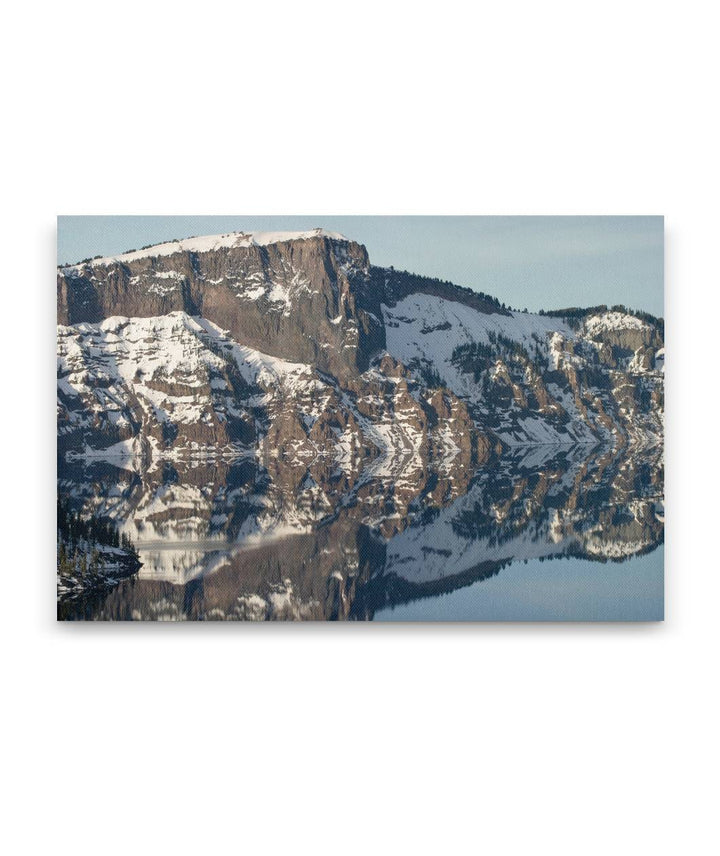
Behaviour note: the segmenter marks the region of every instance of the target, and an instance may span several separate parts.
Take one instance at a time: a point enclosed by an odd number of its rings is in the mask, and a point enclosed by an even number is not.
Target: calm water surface
[[[351,493],[331,481],[319,484],[306,476],[291,481],[272,480],[252,462],[164,464],[144,472],[105,463],[59,467],[58,491],[79,511],[109,517],[136,543],[142,564],[140,572],[108,592],[61,604],[60,616],[69,619],[130,620],[357,620],[410,621],[587,620],[610,621],[655,620],[663,618],[663,450],[632,453],[602,449],[548,447],[515,451],[463,481],[450,477],[445,484],[421,472],[400,491],[395,484],[369,482]]]
[[[664,604],[664,547],[660,546],[648,554],[628,558],[622,562],[603,564],[575,557],[564,557],[541,561],[534,559],[514,562],[496,575],[459,590],[427,599],[380,609],[373,618],[378,621],[643,621],[662,620]]]

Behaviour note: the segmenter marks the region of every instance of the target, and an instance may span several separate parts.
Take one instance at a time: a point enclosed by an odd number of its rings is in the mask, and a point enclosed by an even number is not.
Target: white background
[[[717,551],[718,177],[717,28],[712,4],[647,2],[365,3],[79,3],[14,4],[4,10],[2,199],[3,533],[2,833],[7,854],[281,853],[701,854],[717,852],[717,629],[720,616]],[[456,213],[665,214],[667,233],[668,444],[667,621],[650,626],[64,626],[53,621],[54,401],[54,218],[57,213]]]

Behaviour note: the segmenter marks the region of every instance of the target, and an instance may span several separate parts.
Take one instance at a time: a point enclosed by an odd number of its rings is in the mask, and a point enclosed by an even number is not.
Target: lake
[[[330,620],[425,621],[617,621],[658,620],[663,618],[663,449],[629,450],[580,447],[527,447],[508,451],[493,464],[443,484],[418,472],[416,486],[404,482],[401,502],[390,482],[370,481],[348,495],[341,486],[305,479],[301,484],[283,485],[271,480],[253,459],[230,461],[157,462],[146,470],[108,461],[61,463],[57,492],[79,512],[110,518],[136,545],[142,565],[138,574],[110,589],[60,605],[62,619],[129,620]]]

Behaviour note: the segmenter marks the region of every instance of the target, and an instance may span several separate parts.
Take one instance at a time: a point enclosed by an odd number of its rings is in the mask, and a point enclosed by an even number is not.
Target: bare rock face
[[[309,363],[340,377],[366,370],[371,354],[384,346],[383,326],[377,315],[364,309],[364,298],[369,278],[369,263],[365,248],[354,242],[317,235],[299,240],[285,240],[259,246],[242,238],[213,250],[183,249],[183,241],[163,255],[129,253],[111,260],[102,260],[58,269],[58,323],[67,325],[85,321],[96,322],[112,316],[151,317],[179,311],[209,319],[230,332],[237,342],[292,361]]]

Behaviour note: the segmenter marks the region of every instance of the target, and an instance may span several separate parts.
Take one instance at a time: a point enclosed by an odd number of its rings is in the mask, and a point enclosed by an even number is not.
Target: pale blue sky
[[[371,263],[438,277],[491,294],[515,308],[541,309],[619,303],[663,316],[663,218],[658,216],[542,216],[520,217],[466,216],[446,217],[424,216],[237,216],[63,216],[58,218],[58,263],[75,262],[87,257],[111,254],[175,238],[243,230],[303,230],[319,227],[339,232],[367,246]]]

